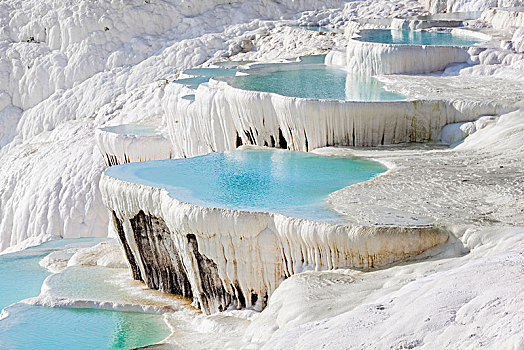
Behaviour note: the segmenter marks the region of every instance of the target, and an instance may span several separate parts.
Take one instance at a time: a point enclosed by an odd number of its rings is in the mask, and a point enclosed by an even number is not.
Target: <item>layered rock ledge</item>
[[[151,288],[192,298],[195,304],[208,314],[230,308],[252,307],[259,310],[265,307],[269,297],[282,281],[291,275],[307,270],[324,270],[348,267],[367,269],[386,265],[419,254],[429,248],[447,241],[449,233],[441,228],[430,225],[396,227],[351,225],[337,225],[287,217],[279,214],[208,208],[181,202],[175,199],[165,190],[127,182],[104,175],[99,183],[104,202],[112,212],[114,223],[135,278],[143,281]]]
[[[436,139],[443,126],[451,123],[475,120],[479,115],[488,114],[494,115],[517,109],[503,101],[495,100],[441,100],[438,95],[431,98],[403,101],[379,102],[364,102],[329,100],[320,100],[290,97],[266,92],[250,91],[234,88],[224,82],[212,80],[208,83],[200,85],[195,93],[195,101],[190,101],[179,98],[186,90],[176,84],[170,84],[166,89],[167,98],[164,103],[164,109],[168,115],[167,121],[175,157],[187,157],[234,149],[241,145],[252,145],[276,147],[293,150],[306,151],[321,147],[337,145],[354,146],[371,146],[410,142],[424,142]]]

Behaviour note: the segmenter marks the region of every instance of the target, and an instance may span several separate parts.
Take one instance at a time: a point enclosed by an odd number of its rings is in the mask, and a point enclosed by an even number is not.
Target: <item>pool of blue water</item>
[[[318,32],[323,33],[344,33],[344,29],[340,28],[333,28],[322,26],[291,26],[292,28],[301,29],[305,30]]]
[[[356,40],[370,42],[389,44],[418,45],[452,46],[470,46],[480,42],[480,40],[471,37],[465,36],[454,35],[448,32],[443,32],[423,30],[419,31],[405,30],[373,29],[368,29],[359,31],[359,37],[353,38]]]
[[[158,135],[159,133],[156,127],[144,125],[134,124],[122,124],[122,125],[106,127],[101,128],[102,132],[103,131],[119,134],[128,135],[147,136],[151,136]]]
[[[214,153],[194,158],[153,161],[126,164],[108,168],[104,174],[126,181],[166,189],[172,197],[182,201],[204,206],[252,211],[275,212],[294,217],[318,220],[336,221],[341,219],[338,214],[330,209],[326,202],[327,196],[331,193],[349,185],[367,180],[386,170],[382,164],[368,160],[321,156],[308,153],[266,149],[262,150],[239,150],[222,153]]]
[[[160,324],[161,316],[147,314],[86,309],[52,308],[22,304],[17,304],[8,309],[10,316],[0,321],[0,348],[5,349],[110,349],[130,349],[153,344],[162,340],[166,335],[161,329],[167,326]]]
[[[190,101],[195,101],[195,94],[188,94],[190,95],[185,95],[181,97],[182,99]]]
[[[43,282],[50,273],[45,269],[39,266],[39,261],[52,252],[61,249],[74,242],[76,247],[84,245],[90,246],[95,244],[101,240],[93,239],[82,239],[68,240],[66,239],[47,242],[36,247],[32,247],[19,252],[0,255],[0,310],[12,304],[24,299],[38,295]]]
[[[317,55],[312,55],[300,56],[299,59],[299,63],[304,64],[323,64],[325,60],[326,55],[324,54],[321,54]]]
[[[234,76],[238,70],[233,68],[216,68],[210,67],[208,68],[194,68],[183,71],[184,74],[195,76],[211,77],[220,76]]]
[[[225,68],[236,68],[240,66],[246,65],[252,63],[256,62],[254,61],[246,60],[248,61],[223,61],[215,62],[214,65]]]
[[[178,84],[184,85],[189,88],[194,89],[198,88],[200,84],[208,82],[210,79],[210,77],[200,76],[195,76],[197,77],[184,78],[173,81],[173,83]]]
[[[76,247],[85,245],[90,246],[98,243],[100,239],[77,239],[73,240],[62,240],[50,242],[19,252],[0,256],[0,309],[6,309],[8,316],[0,320],[0,349],[128,349],[152,344],[160,341],[168,335],[169,331],[161,316],[157,315],[89,309],[74,309],[33,306],[17,302],[27,298],[37,296],[44,280],[50,273],[38,264],[41,259],[50,253],[72,244]]]
[[[196,89],[200,84],[208,82],[211,78],[215,77],[230,76],[234,76],[238,70],[234,68],[225,68],[194,68],[183,71],[184,74],[192,76],[193,77],[184,78],[173,81],[173,83],[182,84],[192,89]]]
[[[316,63],[319,59],[315,56],[310,60],[314,63],[309,64],[308,57],[305,62],[280,64],[271,67],[267,65],[251,70],[245,70],[249,75],[242,76],[217,78],[218,80],[225,81],[230,85],[239,89],[274,93],[285,96],[302,98],[357,101],[396,101],[405,100],[405,96],[385,90],[383,84],[373,77],[351,74],[343,70]]]

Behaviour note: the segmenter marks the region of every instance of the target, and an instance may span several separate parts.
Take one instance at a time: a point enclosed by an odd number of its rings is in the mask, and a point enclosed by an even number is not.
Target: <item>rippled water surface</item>
[[[385,167],[379,163],[368,160],[321,156],[308,153],[279,150],[238,150],[224,153],[214,153],[203,156],[185,159],[179,159],[133,163],[112,167],[106,170],[106,175],[128,181],[163,188],[169,191],[171,196],[179,200],[204,206],[243,210],[276,212],[295,217],[315,219],[333,219],[339,216],[330,210],[326,202],[327,196],[331,193],[349,185],[367,180],[384,171]]]

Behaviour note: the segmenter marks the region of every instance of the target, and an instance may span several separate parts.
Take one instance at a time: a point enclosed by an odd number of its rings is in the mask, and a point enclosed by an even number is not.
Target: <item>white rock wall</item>
[[[465,62],[469,59],[468,48],[464,47],[446,46],[424,46],[372,43],[349,39],[346,51],[346,68],[351,72],[358,74],[376,75],[377,74],[390,74],[406,73],[408,74],[427,73],[444,70],[450,63]]]
[[[104,159],[106,165],[110,166],[124,163],[163,159],[168,159],[172,158],[172,145],[170,141],[161,135],[144,136],[138,135],[127,135],[115,133],[97,129],[95,132],[96,143]]]
[[[444,125],[455,122],[475,120],[480,114],[495,114],[507,108],[490,101],[466,102],[458,100],[446,103],[442,101],[357,102],[343,101],[314,100],[286,97],[275,94],[236,89],[223,82],[212,81],[207,84],[203,84],[197,89],[195,102],[180,99],[179,91],[183,90],[178,84],[171,84],[166,87],[166,96],[164,107],[168,116],[167,123],[175,157],[188,157],[218,151],[234,149],[240,144],[253,144],[262,146],[281,147],[293,150],[306,151],[329,145],[369,146],[407,142],[421,142],[435,139]]]
[[[501,9],[495,8],[493,9],[488,9],[482,13],[481,20],[491,25],[494,29],[501,30],[505,30],[513,32],[519,27],[524,26],[524,9],[519,10],[507,9]],[[519,4],[524,6],[524,3]]]
[[[419,0],[422,5],[431,13],[454,12],[482,11],[491,7],[512,7],[524,5],[523,0]]]

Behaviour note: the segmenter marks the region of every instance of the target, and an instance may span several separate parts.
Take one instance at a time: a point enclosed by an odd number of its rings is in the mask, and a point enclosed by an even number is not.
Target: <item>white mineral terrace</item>
[[[159,159],[168,159],[172,157],[172,144],[157,130],[155,126],[136,124],[125,124],[116,126],[99,128],[95,132],[96,143],[104,159],[106,165],[110,166],[125,163]],[[161,122],[157,121],[157,125]]]
[[[185,94],[177,84],[171,84],[166,87],[167,96],[164,107],[169,116],[168,125],[175,157],[194,156],[211,152],[235,149],[240,144],[253,144],[263,146],[275,146],[304,151],[330,145],[346,145],[369,146],[407,142],[419,142],[436,140],[443,126],[452,123],[475,120],[481,114],[499,114],[515,109],[515,95],[508,96],[510,103],[495,98],[486,100],[482,98],[462,99],[459,93],[451,99],[440,99],[431,94],[426,94],[425,98],[408,101],[382,102],[362,102],[306,99],[282,96],[278,94],[237,89],[221,82],[211,80],[208,84],[201,84],[196,91],[194,102],[181,99],[179,94]],[[523,94],[517,89],[512,89],[519,97]]]
[[[151,254],[159,261],[172,259],[177,271],[185,271],[192,292],[184,291],[180,294],[193,297],[196,304],[207,312],[222,311],[229,307],[254,307],[260,310],[266,305],[267,299],[284,279],[296,273],[308,270],[338,269],[343,267],[368,268],[381,266],[419,254],[429,248],[447,241],[449,233],[429,223],[392,227],[352,225],[337,225],[287,217],[279,214],[211,208],[180,202],[171,196],[164,190],[124,181],[104,175],[99,183],[105,205],[114,213],[117,227],[130,261],[140,271],[139,275],[149,286],[169,291],[167,279],[182,279],[181,272],[176,277],[170,278],[155,272],[147,256]],[[150,241],[151,252],[144,252],[143,239]],[[153,228],[148,228],[146,222],[153,222]],[[216,272],[212,268],[204,265],[213,265]],[[211,286],[208,281],[215,279]]]
[[[346,67],[347,71],[357,74],[375,75],[380,74],[394,74],[403,73],[416,74],[427,73],[444,70],[449,64],[467,62],[470,57],[468,52],[469,46],[463,45],[424,45],[371,42],[359,39],[360,34],[356,32],[356,36],[350,38],[344,51],[335,50],[329,53],[325,60],[327,64]],[[453,30],[456,36],[462,35],[484,40],[490,37],[472,32]],[[400,31],[400,29],[392,32]],[[363,30],[365,32],[370,30]]]

